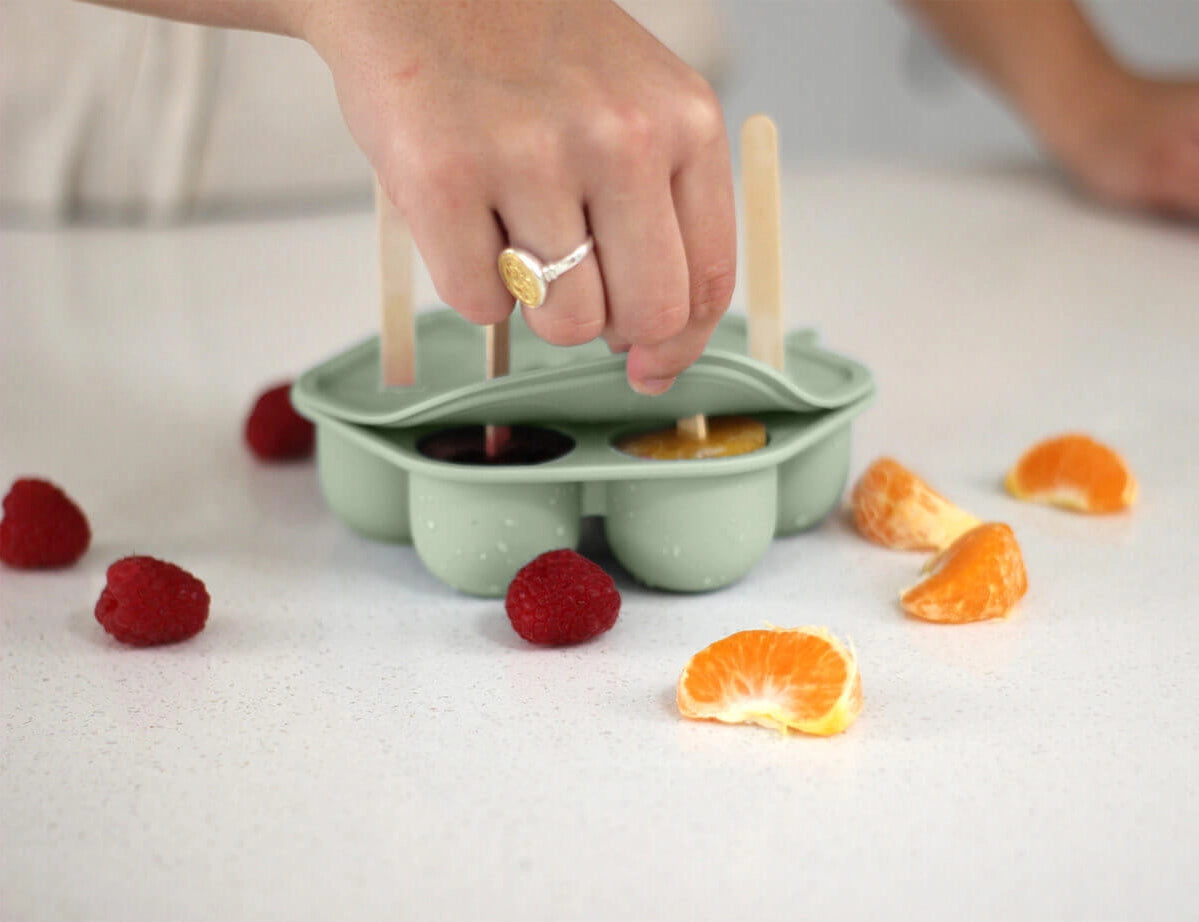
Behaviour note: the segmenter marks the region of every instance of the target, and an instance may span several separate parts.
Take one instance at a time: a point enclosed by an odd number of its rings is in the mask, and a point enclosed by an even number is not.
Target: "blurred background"
[[[267,35],[206,29],[141,17],[67,0],[0,0],[0,219],[19,224],[71,220],[175,220],[186,217],[340,208],[369,202],[369,171],[342,122],[328,71],[312,50],[300,42]],[[1038,156],[1026,129],[971,76],[958,68],[902,6],[889,0],[623,0],[628,10],[713,81],[722,95],[731,129],[756,110],[772,113],[779,125],[784,161],[871,160],[995,161]],[[1153,71],[1199,73],[1199,3],[1194,0],[1089,0],[1084,5],[1115,48],[1132,63]]]
[[[781,156],[787,159],[988,159],[1032,156],[1037,151],[1022,124],[971,75],[961,70],[900,3],[883,0],[716,0],[717,8],[728,29],[731,58],[723,95],[730,126],[754,111],[770,111],[779,123]],[[1092,21],[1127,62],[1155,71],[1199,74],[1199,3],[1194,0],[1081,0]]]

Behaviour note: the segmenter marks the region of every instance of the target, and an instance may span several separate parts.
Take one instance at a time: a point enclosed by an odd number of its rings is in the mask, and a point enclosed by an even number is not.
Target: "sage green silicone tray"
[[[412,543],[428,569],[448,584],[471,595],[500,596],[519,567],[546,550],[577,545],[583,516],[602,516],[611,551],[638,580],[650,586],[688,592],[715,589],[740,579],[760,559],[774,536],[795,533],[816,524],[838,503],[848,471],[851,421],[867,406],[873,393],[873,380],[861,365],[819,348],[808,331],[788,336],[785,374],[745,357],[745,320],[726,317],[703,356],[665,396],[653,398],[633,394],[625,380],[623,356],[610,356],[602,344],[566,349],[548,346],[513,322],[511,375],[491,382],[482,382],[483,331],[444,311],[419,317],[420,361],[417,384],[412,388],[380,389],[376,338],[353,347],[303,374],[291,392],[296,408],[316,424],[319,480],[330,509],[355,530],[376,539]],[[613,446],[620,437],[697,412],[751,414],[767,425],[767,447],[732,458],[659,462],[625,455]],[[574,441],[568,454],[540,464],[516,466],[468,465],[431,459],[417,448],[429,434],[482,422],[524,424],[555,430]]]

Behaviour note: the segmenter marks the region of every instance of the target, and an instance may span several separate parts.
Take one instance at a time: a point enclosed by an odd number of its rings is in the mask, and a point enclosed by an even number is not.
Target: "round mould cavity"
[[[431,459],[453,464],[484,466],[502,465],[511,466],[527,466],[541,464],[556,460],[570,453],[575,447],[574,439],[558,431],[542,427],[520,426],[509,427],[510,437],[503,449],[494,458],[487,455],[485,447],[485,426],[474,425],[443,430],[425,435],[417,444],[417,451]]]

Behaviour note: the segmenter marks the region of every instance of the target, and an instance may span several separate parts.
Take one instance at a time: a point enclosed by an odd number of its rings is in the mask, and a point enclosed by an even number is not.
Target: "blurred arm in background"
[[[1199,82],[1160,80],[1131,71],[1112,54],[1073,0],[905,0],[959,56],[972,66],[1015,107],[1046,147],[1088,191],[1112,203],[1199,216]]]

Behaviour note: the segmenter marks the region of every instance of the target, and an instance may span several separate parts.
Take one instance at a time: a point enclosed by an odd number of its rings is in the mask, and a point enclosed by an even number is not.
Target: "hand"
[[[1100,198],[1113,203],[1199,218],[1199,82],[1174,82],[1142,79],[1128,75],[1118,90],[1109,93],[1094,108],[1093,113],[1072,129],[1071,136],[1060,145],[1062,160],[1084,186]]]
[[[497,272],[496,257],[507,244],[526,248],[547,263],[565,256],[591,232],[596,252],[550,285],[545,305],[524,315],[533,332],[555,345],[574,345],[603,336],[614,350],[628,350],[628,380],[639,392],[661,393],[699,356],[730,301],[735,277],[736,228],[729,150],[719,103],[706,83],[609,0],[310,0],[302,30],[332,70],[346,121],[411,230],[441,298],[468,320],[485,325],[505,319],[514,305]]]

